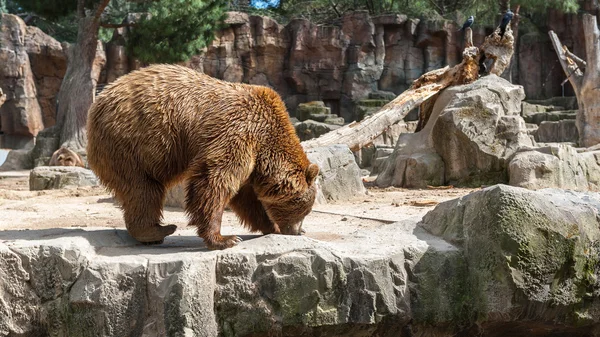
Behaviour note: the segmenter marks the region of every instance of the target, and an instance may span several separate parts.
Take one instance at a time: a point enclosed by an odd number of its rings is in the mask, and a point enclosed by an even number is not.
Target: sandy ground
[[[2,172],[0,176],[0,240],[2,235],[1,230],[29,230],[53,228],[99,227],[124,228],[121,210],[114,203],[110,194],[103,187],[85,187],[59,190],[37,191],[29,191],[28,182],[28,172]],[[379,226],[410,218],[419,218],[433,208],[436,203],[466,195],[475,190],[454,188],[443,190],[428,189],[424,190],[415,190],[392,188],[383,189],[369,188],[367,194],[349,201],[315,205],[312,212],[305,220],[303,226],[307,236],[317,240],[334,241],[342,236],[355,234],[372,226]],[[223,220],[223,234],[231,234],[244,235],[249,233],[239,223],[233,212],[226,211]],[[181,209],[167,207],[164,211],[164,223],[175,224],[181,229],[187,228],[187,216]]]

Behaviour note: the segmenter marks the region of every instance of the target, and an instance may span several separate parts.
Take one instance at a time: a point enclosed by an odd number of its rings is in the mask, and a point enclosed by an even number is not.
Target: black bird
[[[504,15],[501,22],[500,27],[501,32],[500,34],[501,38],[502,38],[506,30],[506,28],[512,19],[514,14],[513,13],[509,8],[506,13]]]
[[[468,16],[470,17],[466,20],[461,29],[457,30],[460,31],[461,31],[467,28],[469,28],[473,25],[474,21],[474,16]]]

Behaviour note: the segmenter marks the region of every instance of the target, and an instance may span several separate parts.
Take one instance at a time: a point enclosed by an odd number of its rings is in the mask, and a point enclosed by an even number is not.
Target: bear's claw
[[[232,247],[243,241],[240,237],[234,235],[232,236],[223,236],[219,235],[209,240],[205,240],[205,243],[208,249],[213,250],[221,250]]]

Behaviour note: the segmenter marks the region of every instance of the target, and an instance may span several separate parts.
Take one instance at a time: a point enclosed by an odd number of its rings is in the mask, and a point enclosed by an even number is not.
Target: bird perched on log
[[[500,26],[500,30],[501,30],[500,34],[501,38],[502,38],[506,30],[506,28],[511,21],[513,17],[514,14],[513,13],[509,8],[502,18],[502,20]]]
[[[461,31],[467,28],[469,28],[473,25],[474,21],[474,16],[469,16],[469,17],[464,23],[461,29],[457,30],[460,31]]]

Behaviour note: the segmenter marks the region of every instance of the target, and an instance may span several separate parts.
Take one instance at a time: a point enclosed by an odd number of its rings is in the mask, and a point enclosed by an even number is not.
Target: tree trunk
[[[94,100],[95,90],[96,85],[93,74],[93,67],[98,44],[98,32],[100,22],[93,17],[84,17],[79,19],[77,41],[72,47],[69,53],[67,69],[58,96],[57,127],[60,131],[60,144],[77,152],[85,149],[87,140],[85,128],[87,119],[87,112]]]
[[[586,53],[586,60],[585,64],[578,58],[568,56],[573,54],[569,52],[565,45],[564,47],[558,37],[553,31],[548,32],[552,41],[562,67],[575,92],[578,101],[579,109],[577,116],[577,126],[579,133],[579,146],[586,147],[590,147],[600,143],[600,92],[598,88],[598,83],[600,83],[600,31],[598,28],[596,17],[588,14],[583,14],[583,29],[585,41]]]

